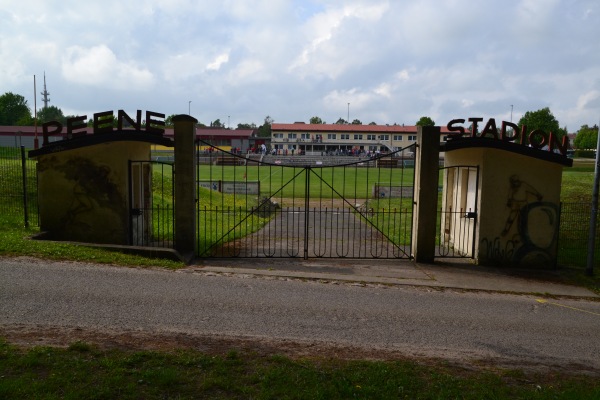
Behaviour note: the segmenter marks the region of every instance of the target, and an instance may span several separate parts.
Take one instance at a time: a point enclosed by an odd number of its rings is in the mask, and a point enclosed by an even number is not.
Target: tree
[[[216,128],[225,128],[225,127],[224,123],[221,123],[220,119],[216,119],[215,121],[211,122],[210,126]]]
[[[543,131],[548,134],[552,132],[556,137],[560,139],[567,134],[566,128],[560,128],[558,120],[554,116],[548,107],[535,111],[527,111],[519,121],[517,124],[521,130],[524,124],[527,128],[527,133],[538,129]]]
[[[377,125],[376,122],[373,121],[368,124],[370,125]]]
[[[38,122],[42,124],[46,122],[52,121],[56,121],[64,125],[66,122],[66,118],[63,113],[61,109],[55,106],[48,106],[48,107],[40,109],[37,114]]]
[[[238,123],[237,128],[238,129],[256,129],[256,124],[254,123],[249,124],[247,123]]]
[[[423,126],[421,127],[428,126],[435,126],[435,121],[429,117],[427,116],[423,116],[416,122],[416,126]]]
[[[171,114],[165,118],[165,127],[169,128],[173,128],[174,127],[173,118],[174,116],[175,118],[175,114]]]
[[[314,116],[310,118],[309,123],[312,124],[325,124],[325,123],[321,118],[317,116]]]
[[[264,120],[264,123],[258,129],[258,136],[261,137],[271,137],[271,126],[274,121],[270,116],[266,116]]]
[[[347,124],[347,121],[342,118],[339,118],[336,122],[335,124]]]
[[[7,91],[4,95],[0,96],[0,125],[9,126],[18,125],[22,126],[25,125],[29,125],[32,120],[31,112],[24,97]]]
[[[354,125],[362,125],[362,122],[360,120],[356,119],[354,119],[351,124]]]
[[[597,147],[598,133],[599,129],[598,125],[594,125],[592,128],[587,125],[583,125],[578,131],[574,141],[574,147],[578,149],[594,149]]]

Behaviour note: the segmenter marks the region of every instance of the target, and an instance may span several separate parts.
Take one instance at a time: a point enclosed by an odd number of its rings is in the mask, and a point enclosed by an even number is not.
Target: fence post
[[[195,130],[196,119],[187,115],[177,115],[173,117],[175,142],[175,220],[175,248],[187,262],[191,261],[195,255],[196,233],[196,194],[197,190],[196,173],[196,152],[195,141],[196,137]]]
[[[27,180],[26,158],[25,153],[25,148],[22,144],[20,147],[22,176],[23,192],[24,217],[24,223],[25,229],[29,227],[28,201]]]
[[[590,226],[588,242],[588,254],[586,270],[586,275],[593,276],[594,253],[596,236],[596,227],[598,215],[599,190],[600,182],[600,132],[597,136],[597,141],[596,158],[594,180],[592,197],[591,210]]]
[[[417,129],[417,142],[418,148],[415,155],[415,177],[414,188],[415,192],[414,199],[415,203],[414,208],[412,254],[416,262],[430,263],[434,262],[437,213],[438,184],[439,168],[440,127],[436,126],[419,127]]]

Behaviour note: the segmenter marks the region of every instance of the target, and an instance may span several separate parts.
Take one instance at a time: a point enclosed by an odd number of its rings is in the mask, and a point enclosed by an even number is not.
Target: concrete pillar
[[[175,225],[175,248],[184,259],[188,262],[192,260],[195,254],[196,236],[196,166],[195,129],[196,119],[188,115],[177,115],[173,117],[175,144]]]
[[[417,127],[417,142],[418,148],[415,155],[415,180],[414,184],[415,198],[413,225],[412,254],[416,262],[430,263],[434,261],[436,241],[436,231],[438,188],[439,160],[440,138],[440,126]]]

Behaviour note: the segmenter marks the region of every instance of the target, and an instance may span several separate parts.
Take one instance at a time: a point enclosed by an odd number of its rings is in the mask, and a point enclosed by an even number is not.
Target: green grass
[[[166,398],[187,399],[203,398],[224,399],[346,399],[354,398],[385,399],[589,399],[600,397],[600,380],[590,376],[572,376],[556,374],[530,374],[516,370],[495,369],[490,371],[467,369],[448,365],[442,362],[431,362],[427,365],[409,361],[356,361],[316,358],[293,359],[279,355],[265,355],[231,349],[224,354],[207,354],[190,350],[166,352],[107,350],[82,342],[75,342],[65,349],[46,347],[20,349],[0,340],[0,398],[13,399],[162,399]]]
[[[37,257],[47,259],[92,262],[130,266],[160,266],[171,269],[183,268],[183,263],[162,259],[137,256],[109,250],[83,246],[62,242],[56,242],[40,240],[30,240],[31,236],[40,232],[37,227],[24,228],[20,216],[13,216],[1,215],[0,220],[0,256],[20,256]]]
[[[566,202],[590,202],[592,197],[593,182],[594,176],[595,163],[587,160],[576,160],[572,167],[563,169],[563,173],[561,191],[561,201]]]
[[[372,196],[372,188],[375,183],[412,186],[414,169],[369,168],[360,166],[349,166],[347,167],[333,167],[311,168],[308,177],[308,182],[311,198],[323,198],[340,197],[356,199],[364,199]],[[260,181],[261,196],[280,198],[304,197],[306,192],[306,183],[307,177],[305,167],[265,166],[261,167],[251,166],[226,166],[200,165],[197,180],[216,181],[220,180],[241,182],[245,180],[252,181]]]
[[[259,198],[255,195],[220,194],[208,189],[198,188],[198,204],[197,225],[198,229],[197,246],[197,255],[202,256],[210,256],[218,245],[247,236],[263,227],[270,219],[270,215],[259,212]]]
[[[411,243],[413,215],[413,203],[412,198],[390,198],[383,199],[369,199],[361,210],[361,215],[386,236],[386,238],[396,245],[407,245]]]

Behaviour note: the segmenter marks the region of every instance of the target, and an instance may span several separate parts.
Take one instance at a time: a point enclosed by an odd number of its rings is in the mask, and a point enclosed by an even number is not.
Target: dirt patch
[[[0,328],[0,336],[12,344],[25,349],[39,346],[66,347],[79,341],[94,345],[101,349],[116,349],[124,351],[152,351],[169,352],[184,349],[199,351],[205,354],[223,356],[232,351],[252,354],[253,356],[266,357],[274,355],[283,355],[293,359],[320,359],[390,361],[400,360],[417,362],[419,364],[449,369],[456,375],[469,374],[479,371],[495,371],[511,369],[520,369],[525,373],[540,376],[551,376],[555,374],[600,376],[600,371],[581,364],[559,365],[541,363],[537,361],[490,359],[456,359],[438,358],[386,349],[372,349],[328,343],[261,338],[196,335],[175,332],[169,333],[159,333],[139,331],[125,331],[117,332],[93,330],[77,328],[51,327],[11,326]]]

